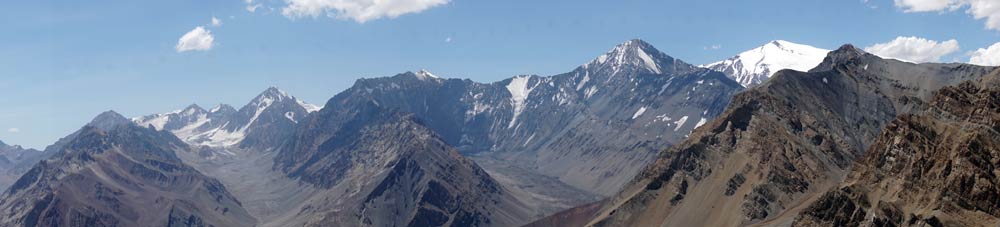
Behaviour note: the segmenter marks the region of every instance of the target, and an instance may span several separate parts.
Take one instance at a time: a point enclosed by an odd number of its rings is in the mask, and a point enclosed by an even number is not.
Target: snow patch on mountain
[[[515,124],[519,116],[523,111],[525,107],[525,102],[528,96],[531,92],[537,85],[531,86],[529,89],[528,83],[532,77],[526,76],[519,76],[511,79],[511,81],[506,87],[511,95],[511,104],[513,108],[513,115],[511,120],[507,128],[512,128]]]
[[[688,116],[684,116],[682,117],[673,123],[676,125],[674,131],[678,131],[686,122],[688,118]]]
[[[647,109],[644,105],[643,107],[641,107],[633,114],[632,119],[635,119],[642,115],[646,110]]]

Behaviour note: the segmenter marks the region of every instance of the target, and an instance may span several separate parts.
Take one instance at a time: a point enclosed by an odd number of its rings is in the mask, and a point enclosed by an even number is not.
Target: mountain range
[[[808,72],[781,70],[765,83],[737,95],[724,113],[693,133],[688,140],[665,151],[622,191],[596,208],[588,207],[578,222],[596,226],[639,226],[662,225],[701,226],[740,226],[744,225],[779,226],[791,224],[799,213],[844,179],[855,161],[863,156],[886,125],[901,114],[913,113],[924,107],[935,90],[984,76],[995,68],[958,64],[914,64],[880,58],[862,51],[850,45],[846,45],[829,54],[818,66]]]
[[[961,64],[916,64],[880,58],[849,45],[830,51],[779,40],[716,63],[696,66],[668,55],[639,39],[627,41],[568,72],[549,76],[521,75],[490,83],[440,77],[425,70],[377,78],[362,78],[318,108],[271,86],[239,109],[222,104],[207,111],[196,104],[179,110],[127,119],[111,111],[101,114],[80,129],[41,151],[0,144],[0,183],[8,186],[0,201],[0,226],[605,226],[846,226],[995,225],[1000,222],[997,204],[996,97],[1000,82],[996,68]]]

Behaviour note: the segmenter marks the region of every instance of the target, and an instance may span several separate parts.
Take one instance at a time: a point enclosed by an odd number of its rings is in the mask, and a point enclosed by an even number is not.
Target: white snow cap
[[[763,82],[770,78],[774,73],[784,69],[790,69],[800,71],[807,71],[819,65],[830,51],[828,50],[782,40],[775,40],[767,43],[762,46],[743,52],[738,55],[722,61],[700,66],[727,73],[730,77],[738,82],[745,87],[749,87]]]
[[[413,74],[419,79],[421,80],[432,79],[439,79],[441,78],[432,73],[424,69],[422,69],[417,72]]]

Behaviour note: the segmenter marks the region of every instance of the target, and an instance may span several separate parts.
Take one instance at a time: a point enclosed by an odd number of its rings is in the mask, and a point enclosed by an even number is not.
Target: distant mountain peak
[[[205,113],[206,111],[201,107],[196,104],[191,104],[181,111],[186,115],[192,115],[196,114]]]
[[[665,72],[671,71],[675,68],[674,64],[688,65],[661,52],[651,45],[640,39],[633,39],[617,45],[606,53],[587,63],[581,67],[591,69],[609,69],[613,75],[624,71],[643,72],[657,74],[661,74]]]
[[[784,40],[773,40],[758,47],[744,52],[725,60],[700,66],[722,72],[745,87],[750,87],[764,82],[775,73],[784,69],[790,69],[800,71],[807,71],[819,65],[830,51],[823,49]]]
[[[133,122],[118,113],[114,111],[110,110],[102,113],[96,116],[87,126],[91,126],[103,130],[109,130],[118,126],[132,123]]]
[[[255,98],[248,106],[255,106],[258,110],[258,112],[263,110],[275,103],[280,102],[289,101],[293,101],[308,111],[306,112],[313,112],[318,111],[321,107],[311,104],[305,102],[300,100],[284,91],[276,87],[272,86],[264,91]]]
[[[413,74],[416,75],[418,79],[424,80],[425,79],[440,79],[440,77],[439,77],[425,69],[422,69],[417,72]]]
[[[270,99],[277,100],[279,101],[287,98],[291,98],[291,96],[287,93],[274,86],[271,86],[257,96],[255,99],[256,100]]]
[[[225,104],[219,104],[208,111],[211,113],[217,113],[221,111],[230,112],[236,112],[236,109],[229,105]]]

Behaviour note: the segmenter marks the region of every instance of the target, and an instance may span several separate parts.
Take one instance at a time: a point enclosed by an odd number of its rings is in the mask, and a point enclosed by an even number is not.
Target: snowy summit
[[[818,65],[825,57],[830,50],[823,49],[801,44],[794,43],[782,40],[775,40],[764,45],[744,52],[738,55],[725,60],[700,66],[722,72],[745,87],[751,87],[762,83],[772,76],[776,72],[785,69],[790,69],[800,71],[807,71]]]

